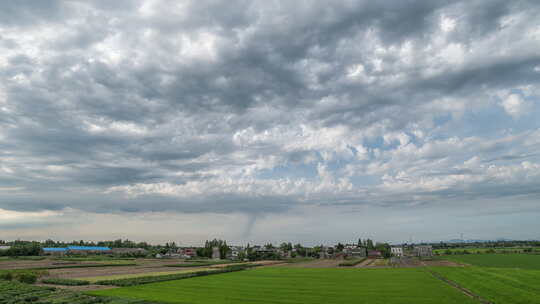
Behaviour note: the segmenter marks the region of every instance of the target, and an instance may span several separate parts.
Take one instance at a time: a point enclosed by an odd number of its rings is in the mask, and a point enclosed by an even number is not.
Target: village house
[[[403,255],[403,247],[399,246],[392,246],[391,249],[391,254],[394,256],[398,257],[402,257]]]
[[[181,255],[183,258],[188,259],[193,258],[197,256],[196,248],[179,248],[177,251],[177,253]]]
[[[370,250],[368,253],[368,257],[371,258],[381,258],[383,257],[381,252],[376,250]]]
[[[149,252],[146,249],[142,248],[113,248],[112,251],[113,254],[118,255],[138,255],[140,256],[145,255]]]
[[[227,258],[235,260],[235,259],[239,259],[240,254],[244,252],[245,249],[243,247],[239,246],[230,246],[227,254]]]
[[[219,247],[218,248],[217,246],[212,248],[212,259],[217,260],[221,259],[221,255]]]
[[[367,249],[364,247],[355,247],[357,248],[350,249],[350,256],[353,257],[366,257],[367,255]]]
[[[414,246],[413,251],[414,255],[418,257],[429,257],[433,256],[432,246],[430,245],[417,245],[419,246]]]

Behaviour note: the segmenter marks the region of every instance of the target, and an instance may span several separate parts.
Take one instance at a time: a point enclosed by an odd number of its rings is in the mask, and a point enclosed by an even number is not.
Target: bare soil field
[[[66,265],[97,265],[107,263],[106,261],[101,262],[91,261],[65,261],[50,259],[31,261],[33,260],[12,260],[8,260],[0,261],[0,270],[15,269],[22,269],[41,268],[54,267]]]
[[[319,259],[321,260],[316,260],[307,262],[293,263],[291,264],[287,263],[276,265],[277,266],[291,267],[310,268],[337,268],[339,263],[343,262],[343,260],[337,259]]]

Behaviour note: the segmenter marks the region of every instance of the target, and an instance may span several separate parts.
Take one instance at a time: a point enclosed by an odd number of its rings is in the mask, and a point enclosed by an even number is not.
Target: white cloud
[[[526,114],[529,108],[528,102],[524,100],[520,95],[516,94],[509,94],[507,97],[502,100],[501,105],[503,107],[507,114],[511,116],[516,119]]]

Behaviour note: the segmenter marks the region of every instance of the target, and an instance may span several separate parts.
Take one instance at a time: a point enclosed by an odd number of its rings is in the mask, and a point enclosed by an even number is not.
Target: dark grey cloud
[[[539,113],[540,51],[537,16],[540,8],[535,1],[371,1],[294,3],[283,1],[264,3],[245,1],[164,2],[108,1],[85,2],[22,1],[0,3],[0,50],[7,55],[0,62],[0,209],[23,210],[61,210],[66,207],[94,212],[133,212],[173,210],[178,212],[257,213],[285,212],[300,206],[401,205],[451,199],[505,198],[526,193],[536,199],[540,178],[535,172],[538,159],[528,156],[539,143],[538,124],[527,125],[511,116],[494,132],[481,132],[461,119],[468,114],[489,110],[508,116],[501,104],[512,94],[518,94],[525,101],[510,106],[527,108],[529,116]]]

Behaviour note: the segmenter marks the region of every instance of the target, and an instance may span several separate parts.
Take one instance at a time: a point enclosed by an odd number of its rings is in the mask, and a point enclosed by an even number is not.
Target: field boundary
[[[493,304],[493,303],[484,298],[468,289],[451,280],[448,279],[435,271],[428,269],[425,270],[430,273],[435,278],[440,280],[458,290],[464,294],[479,301],[483,304]]]

